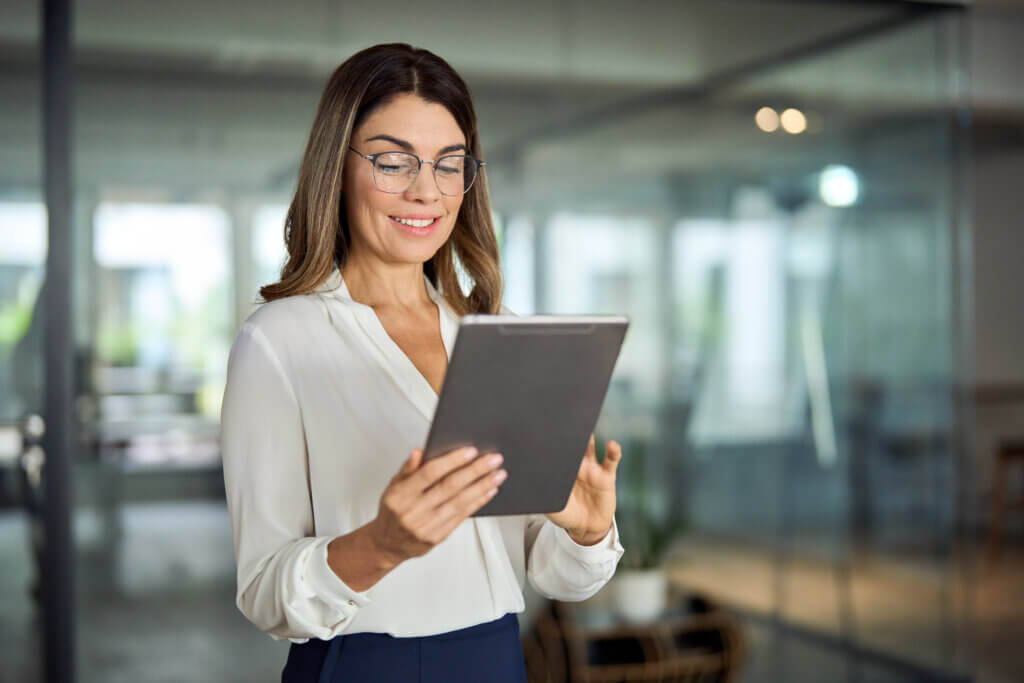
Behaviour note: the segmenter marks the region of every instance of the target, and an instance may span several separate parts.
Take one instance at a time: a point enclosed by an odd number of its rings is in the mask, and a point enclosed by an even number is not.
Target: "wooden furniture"
[[[1024,438],[1014,431],[997,441],[993,454],[994,458],[987,546],[987,553],[989,562],[998,562],[1002,554],[1007,513],[1011,511],[1024,511],[1024,496],[1007,500],[1007,481],[1012,475],[1013,465],[1024,466]],[[1003,409],[1024,405],[1024,383],[1006,383],[977,385],[972,388],[975,407],[979,409]]]
[[[581,619],[576,606],[555,602],[536,621],[532,630],[523,640],[529,683],[730,683],[736,679],[745,648],[739,625],[731,616],[714,607],[702,612],[675,611],[649,623],[626,623],[614,620],[599,626]]]
[[[988,536],[988,552],[990,561],[996,562],[1001,558],[1005,529],[1007,511],[1024,511],[1024,496],[1007,499],[1007,481],[1014,465],[1024,469],[1024,439],[1011,441],[1005,441],[997,445],[995,452],[995,461],[993,473],[993,489],[991,499],[991,512]]]

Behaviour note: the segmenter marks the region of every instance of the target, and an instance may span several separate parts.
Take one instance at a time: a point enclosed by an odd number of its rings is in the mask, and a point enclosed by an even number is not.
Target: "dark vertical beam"
[[[71,0],[44,0],[42,4],[42,62],[44,185],[48,217],[48,248],[46,274],[45,396],[46,434],[44,438],[46,461],[44,472],[44,552],[42,569],[44,610],[44,668],[47,683],[73,683],[75,675],[74,628],[73,553],[71,527],[71,461],[73,442],[73,356],[71,252],[71,133],[72,82],[71,65]]]
[[[533,240],[534,280],[533,284],[534,292],[534,310],[535,314],[549,313],[550,297],[548,290],[549,285],[548,270],[549,240],[550,228],[549,230],[550,216],[546,211],[541,213],[533,213],[530,217],[533,227]]]

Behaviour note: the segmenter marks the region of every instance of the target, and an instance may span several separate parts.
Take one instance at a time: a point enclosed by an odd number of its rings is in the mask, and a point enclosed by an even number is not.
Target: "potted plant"
[[[659,480],[648,476],[647,449],[645,443],[633,443],[624,459],[619,480],[619,504],[616,515],[618,527],[625,551],[613,582],[612,597],[616,612],[628,621],[646,621],[657,617],[666,607],[667,583],[665,563],[671,556],[674,543],[686,529],[686,520],[671,518]]]

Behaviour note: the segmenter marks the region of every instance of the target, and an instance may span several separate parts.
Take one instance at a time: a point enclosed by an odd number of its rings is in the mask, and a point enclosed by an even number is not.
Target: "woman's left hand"
[[[612,525],[616,504],[615,480],[617,467],[622,457],[621,447],[616,441],[606,441],[605,446],[605,458],[600,464],[596,457],[595,439],[592,433],[566,507],[560,512],[547,514],[550,520],[567,531],[575,542],[581,545],[593,545],[605,537]]]

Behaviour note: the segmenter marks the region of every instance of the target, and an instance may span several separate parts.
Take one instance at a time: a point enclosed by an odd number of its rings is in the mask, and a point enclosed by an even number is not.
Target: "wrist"
[[[380,547],[378,536],[368,524],[347,534],[334,538],[327,546],[327,565],[348,587],[357,592],[368,590],[400,563],[401,559]]]
[[[605,538],[611,529],[611,524],[603,530],[571,529],[566,530],[571,539],[577,544],[583,546],[590,546],[598,543]]]
[[[405,558],[387,545],[374,520],[360,529],[364,534],[368,555],[373,558],[373,564],[378,571],[388,572],[398,566]]]

